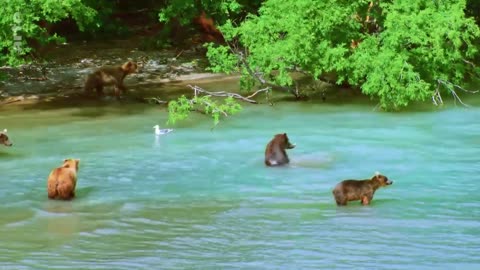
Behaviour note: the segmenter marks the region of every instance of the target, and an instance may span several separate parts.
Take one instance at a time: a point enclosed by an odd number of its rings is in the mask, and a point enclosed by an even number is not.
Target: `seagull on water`
[[[160,136],[158,135],[163,135],[169,133],[173,131],[173,129],[161,129],[160,130],[159,125],[156,125],[152,127],[155,129],[155,135]]]

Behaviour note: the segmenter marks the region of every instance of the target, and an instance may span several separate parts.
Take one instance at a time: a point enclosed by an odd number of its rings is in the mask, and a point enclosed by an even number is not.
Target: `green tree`
[[[336,74],[336,83],[341,84],[346,82],[355,87],[360,87],[363,93],[378,99],[382,108],[390,110],[398,109],[414,101],[422,101],[432,98],[436,102],[441,100],[441,92],[450,93],[457,97],[455,89],[459,90],[467,74],[479,72],[471,61],[478,52],[473,43],[480,35],[480,31],[474,20],[465,16],[465,0],[451,0],[439,1],[421,0],[369,1],[361,0],[351,1],[329,0],[325,1],[307,0],[266,0],[260,9],[258,15],[251,14],[245,21],[238,25],[229,20],[220,28],[229,44],[225,46],[210,45],[207,55],[215,72],[239,72],[244,75],[243,86],[252,87],[252,77],[258,83],[275,85],[288,89],[294,94],[299,95],[298,91],[292,90],[294,83],[292,71],[300,72],[315,80],[320,79],[326,74]]]
[[[167,0],[164,8],[162,8],[159,14],[159,18],[161,22],[168,22],[173,18],[177,18],[181,24],[186,24],[191,23],[192,19],[200,14],[200,11],[204,11],[210,16],[216,19],[219,23],[223,23],[228,19],[240,19],[249,13],[255,13],[263,0],[225,0],[221,1],[215,0]]]
[[[47,29],[41,25],[43,24],[54,23],[66,18],[71,18],[76,21],[79,29],[83,31],[87,25],[93,23],[95,20],[96,11],[83,3],[81,0],[11,0],[7,1],[2,1],[2,9],[0,15],[0,52],[0,64],[6,63],[11,65],[15,65],[23,62],[25,58],[32,50],[30,44],[26,41],[35,40],[41,44],[56,41],[62,41],[63,39],[55,34],[48,33]]]

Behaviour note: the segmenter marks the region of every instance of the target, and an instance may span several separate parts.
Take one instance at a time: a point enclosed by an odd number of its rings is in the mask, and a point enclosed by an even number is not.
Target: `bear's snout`
[[[390,185],[394,183],[392,182],[394,181],[388,180],[386,181],[386,185]]]

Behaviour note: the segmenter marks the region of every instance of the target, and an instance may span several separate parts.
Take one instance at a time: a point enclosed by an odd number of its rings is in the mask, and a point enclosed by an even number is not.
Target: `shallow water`
[[[298,104],[289,103],[274,106],[250,106],[239,115],[224,121],[216,130],[210,131],[211,120],[200,115],[175,128],[174,132],[156,139],[151,126],[157,123],[164,127],[166,112],[159,107],[118,106],[37,111],[33,110],[0,112],[0,129],[8,128],[14,147],[0,147],[0,269],[59,269],[63,267],[79,269],[423,269],[480,269],[480,214],[479,109],[451,109],[442,111],[393,114],[373,112],[371,106],[350,106]],[[378,190],[371,205],[364,207],[357,202],[345,207],[336,207],[330,191],[336,183],[347,178],[370,178],[376,170],[395,181],[392,186]],[[81,158],[76,200],[68,202],[49,201],[46,196],[46,179],[50,171],[68,157]],[[273,135],[285,131],[297,147],[289,152],[292,165],[282,168],[266,168],[263,163],[264,148]]]

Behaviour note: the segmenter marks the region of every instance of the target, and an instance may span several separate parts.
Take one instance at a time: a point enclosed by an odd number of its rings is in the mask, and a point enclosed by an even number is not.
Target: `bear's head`
[[[124,63],[121,68],[127,75],[133,73],[137,72],[138,66],[135,62],[129,61],[125,63]]]
[[[393,181],[389,180],[388,177],[387,177],[383,175],[378,172],[375,172],[375,174],[372,179],[373,181],[377,181],[379,184],[379,186],[385,186],[393,184]]]
[[[290,142],[288,137],[286,133],[282,133],[284,134],[279,134],[275,135],[275,139],[280,145],[283,149],[291,149],[295,148],[296,145],[291,143]]]
[[[73,168],[77,171],[78,171],[79,165],[80,160],[78,159],[65,159],[62,167],[67,168]]]
[[[13,145],[13,144],[9,139],[8,135],[6,134],[7,132],[7,128],[6,130],[5,128],[3,132],[0,132],[0,144],[2,144],[6,146],[10,146],[9,147]]]

